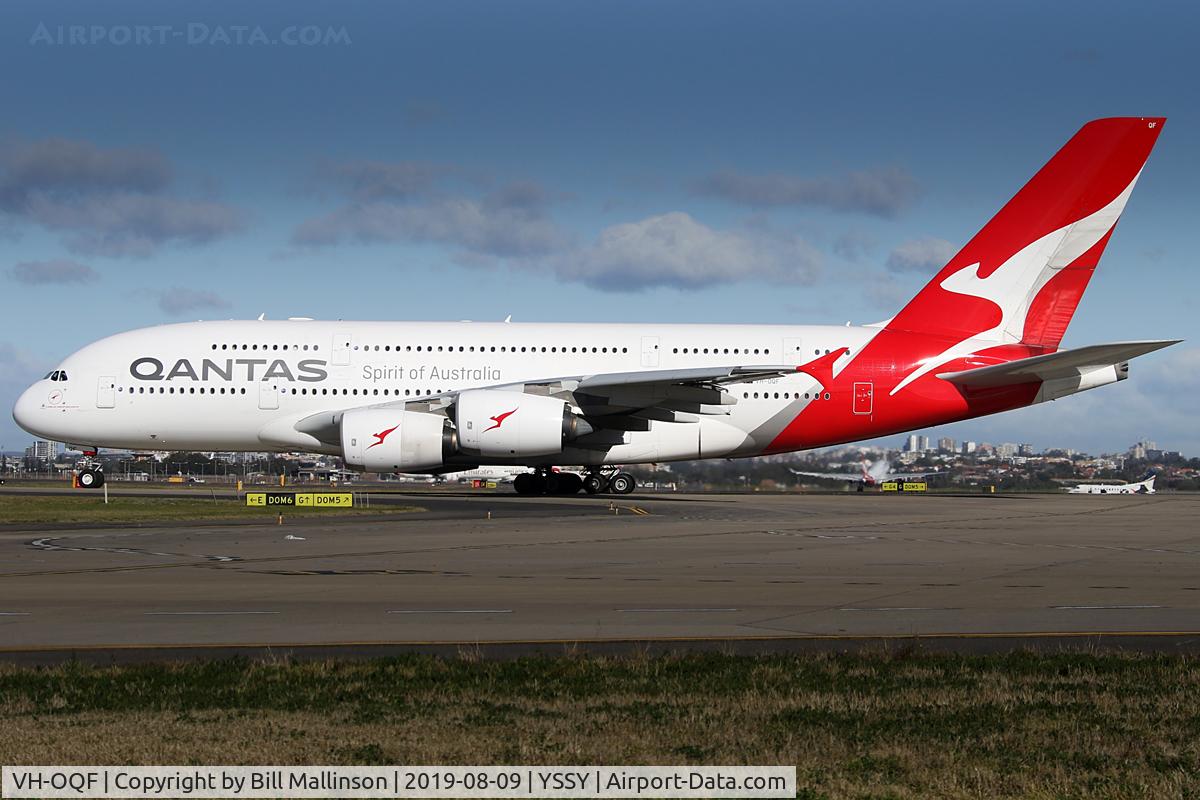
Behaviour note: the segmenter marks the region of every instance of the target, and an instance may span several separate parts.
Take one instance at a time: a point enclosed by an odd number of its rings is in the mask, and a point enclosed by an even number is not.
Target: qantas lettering
[[[208,381],[219,379],[224,381],[278,378],[288,381],[319,382],[327,378],[326,361],[317,359],[300,360],[296,366],[299,377],[283,359],[226,359],[222,362],[203,358],[199,373],[188,359],[178,359],[168,371],[161,360],[151,357],[143,357],[131,362],[129,370],[131,375],[138,380],[153,381],[183,378],[195,381]],[[266,367],[260,375],[257,367]],[[234,367],[243,367],[242,374]]]

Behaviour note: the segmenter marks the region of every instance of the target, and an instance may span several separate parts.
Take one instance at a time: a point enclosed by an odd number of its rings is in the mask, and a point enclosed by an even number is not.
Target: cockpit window
[[[45,378],[52,381],[66,381],[68,378],[66,370],[56,370],[49,373]]]
[[[53,371],[44,376],[44,379],[49,380],[54,380],[55,371]]]
[[[63,369],[59,374],[59,381],[67,381],[68,379],[67,372]]]

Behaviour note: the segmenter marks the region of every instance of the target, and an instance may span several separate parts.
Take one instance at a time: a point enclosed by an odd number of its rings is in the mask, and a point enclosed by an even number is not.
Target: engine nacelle
[[[341,419],[341,441],[343,458],[348,466],[370,472],[419,472],[437,469],[444,464],[446,452],[453,452],[453,431],[447,428],[445,417],[429,413],[382,409],[361,409],[346,412]]]
[[[474,456],[509,458],[539,457],[556,455],[562,452],[564,440],[576,435],[576,430],[587,425],[573,415],[564,401],[546,396],[499,390],[480,389],[464,391],[457,398],[455,412],[459,448],[463,452]]]

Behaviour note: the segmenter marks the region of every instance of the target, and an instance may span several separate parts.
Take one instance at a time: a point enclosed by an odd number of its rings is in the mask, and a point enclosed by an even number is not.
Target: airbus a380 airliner
[[[534,469],[514,482],[519,493],[632,491],[634,480],[613,465],[782,453],[860,440],[1019,408],[1124,380],[1130,359],[1176,342],[1134,341],[1059,350],[1063,335],[1162,127],[1164,118],[1111,118],[1088,122],[917,295],[890,320],[866,326],[434,323],[425,322],[211,321],[153,327],[106,337],[72,354],[19,398],[12,414],[19,425],[36,436],[83,445],[141,450],[308,451],[342,456],[349,467],[376,472],[444,473],[485,465],[524,465]],[[585,466],[586,477],[551,469],[563,464]],[[97,486],[103,476],[88,472],[80,481]]]

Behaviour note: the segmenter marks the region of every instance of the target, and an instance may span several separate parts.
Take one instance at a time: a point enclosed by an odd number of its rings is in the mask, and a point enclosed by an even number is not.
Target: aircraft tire
[[[606,483],[601,475],[597,474],[590,474],[582,480],[583,488],[586,493],[590,495],[594,495],[603,492],[607,488]]]
[[[563,495],[573,495],[578,493],[584,489],[583,480],[575,473],[566,472],[557,474],[557,488],[553,493]]]
[[[104,483],[104,477],[102,472],[95,470],[82,470],[78,476],[78,484],[80,488],[89,489],[94,489],[102,487]]]
[[[513,483],[514,490],[519,494],[524,495],[538,494],[545,490],[539,477],[533,473],[523,473],[515,477]]]
[[[630,474],[621,472],[614,475],[610,481],[609,489],[612,493],[620,495],[632,493],[636,487],[636,479]]]

